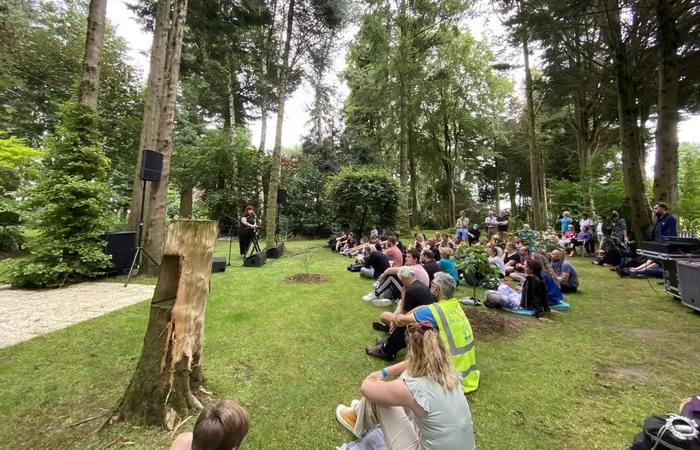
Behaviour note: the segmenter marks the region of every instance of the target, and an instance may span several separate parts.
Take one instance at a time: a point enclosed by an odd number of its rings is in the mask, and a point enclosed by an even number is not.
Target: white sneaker
[[[386,307],[392,305],[392,300],[382,298],[380,299],[376,299],[372,301],[373,306],[378,307]]]
[[[363,301],[368,302],[375,300],[378,298],[375,293],[374,291],[370,293],[363,297],[362,298]]]
[[[380,286],[380,282],[378,279],[373,285],[374,289],[378,289]]]

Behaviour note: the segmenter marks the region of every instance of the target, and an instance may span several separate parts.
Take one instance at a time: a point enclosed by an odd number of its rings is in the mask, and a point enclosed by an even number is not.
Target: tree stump
[[[183,220],[172,222],[169,227],[158,281],[151,304],[149,322],[146,332],[141,356],[131,381],[119,405],[119,419],[135,425],[156,425],[172,430],[177,423],[194,411],[203,408],[198,398],[204,381],[202,358],[204,334],[204,316],[209,292],[213,254],[218,231],[216,221]]]

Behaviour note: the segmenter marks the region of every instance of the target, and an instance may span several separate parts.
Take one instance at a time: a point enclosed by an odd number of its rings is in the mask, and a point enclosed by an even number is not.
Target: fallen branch
[[[172,438],[174,438],[177,432],[182,425],[192,418],[194,417],[190,415],[178,423],[174,428],[172,432]]]
[[[67,428],[73,428],[91,421],[102,418],[111,414],[111,412],[107,412],[100,415],[94,416],[83,420],[68,426]]]

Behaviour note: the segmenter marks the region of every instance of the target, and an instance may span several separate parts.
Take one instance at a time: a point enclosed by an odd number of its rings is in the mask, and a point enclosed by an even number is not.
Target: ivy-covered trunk
[[[83,64],[83,74],[81,84],[81,103],[93,109],[97,108],[99,92],[101,61],[105,30],[106,20],[106,12],[107,0],[91,0],[89,5],[88,26]]]

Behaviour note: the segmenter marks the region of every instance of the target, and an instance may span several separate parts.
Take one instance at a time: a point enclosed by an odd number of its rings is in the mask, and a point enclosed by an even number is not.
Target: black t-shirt
[[[407,250],[406,249],[405,245],[399,240],[398,242],[397,240],[397,244],[396,246],[400,249],[403,254],[405,254]]]
[[[377,278],[385,272],[390,266],[390,260],[388,256],[378,250],[377,252],[372,252],[365,260],[364,266],[367,268],[373,268],[375,278]]]
[[[430,248],[430,250],[434,256],[434,260],[436,261],[440,261],[441,257],[439,249],[439,247],[435,245]]]
[[[405,312],[408,312],[419,306],[432,304],[435,300],[430,292],[429,288],[419,281],[414,281],[406,290],[404,298],[403,308]]]
[[[248,224],[252,225],[256,224],[256,217],[255,213],[251,213],[250,215],[246,215],[244,214],[241,218],[241,219],[245,219]],[[249,229],[251,229],[249,227],[245,227],[239,220],[239,233],[244,232]]]
[[[521,261],[521,259],[519,253],[516,252],[516,253],[504,258],[504,263],[506,264],[511,261],[513,261],[516,263],[520,263]]]
[[[497,231],[508,231],[508,226],[507,224],[505,225],[498,225],[497,227]],[[508,216],[502,216],[497,218],[498,222],[501,222],[508,221]]]
[[[422,264],[423,267],[428,274],[429,278],[429,281],[432,282],[435,274],[436,273],[441,271],[441,267],[440,264],[433,260],[429,262]]]
[[[478,229],[472,229],[468,232],[474,236],[473,238],[469,236],[468,235],[468,240],[470,244],[474,244],[478,242],[479,242],[480,234],[480,230]]]

